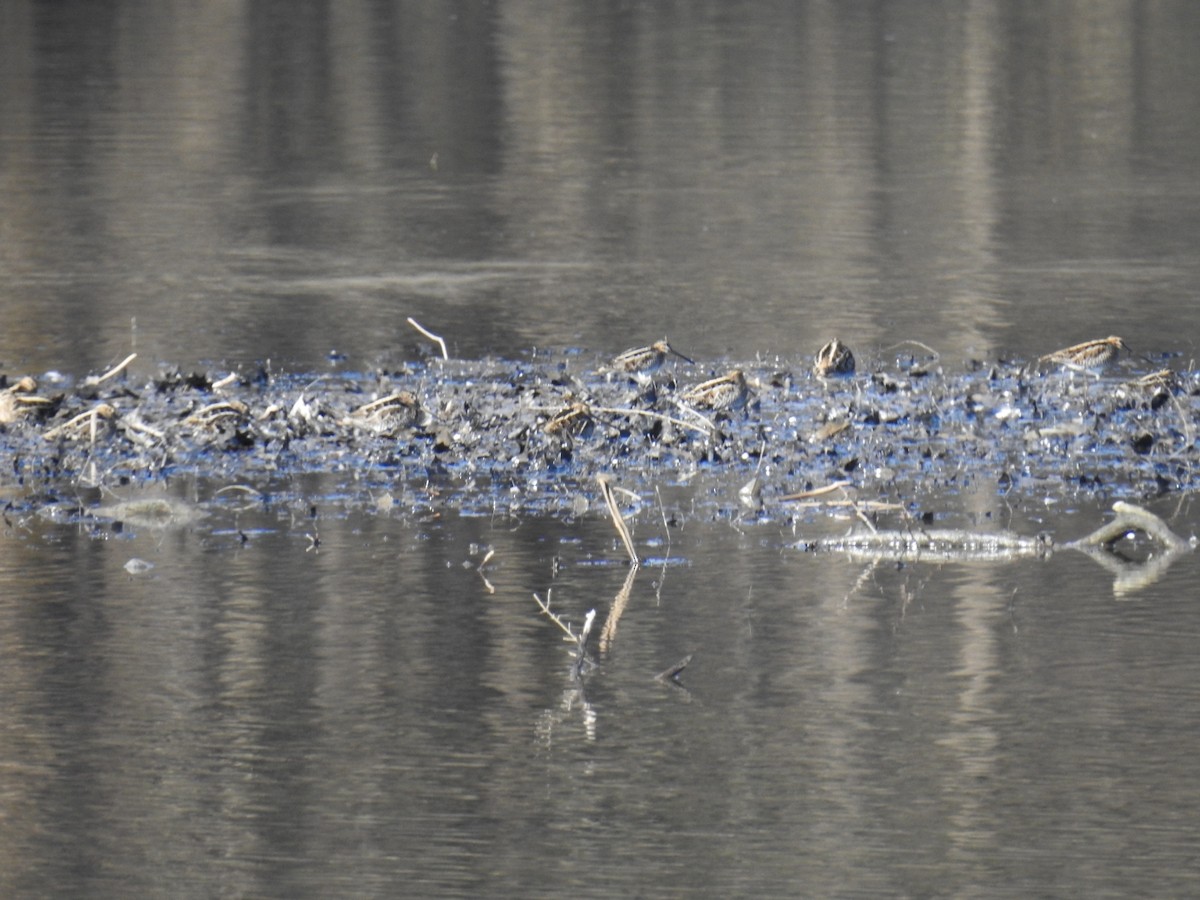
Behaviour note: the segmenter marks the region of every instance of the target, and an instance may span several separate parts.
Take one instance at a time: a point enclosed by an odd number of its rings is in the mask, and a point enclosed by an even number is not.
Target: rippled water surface
[[[1194,558],[1187,556],[1150,589],[1115,597],[1111,575],[1083,555],[1062,551],[1043,561],[949,564],[865,562],[795,550],[779,529],[696,522],[679,529],[667,551],[656,516],[635,518],[638,545],[664,559],[641,567],[622,601],[627,570],[608,524],[595,515],[571,524],[473,518],[406,522],[379,512],[315,523],[298,510],[217,511],[187,527],[128,526],[120,535],[34,522],[5,531],[1,644],[5,893],[214,894],[299,896],[421,894],[541,896],[809,894],[1090,893],[1189,892],[1194,885],[1195,727],[1199,707]],[[589,608],[598,611],[590,652],[597,666],[573,680],[570,649],[530,596],[536,591],[577,628]],[[691,652],[679,686],[654,677]],[[154,566],[132,574],[123,567],[133,558]]]
[[[1127,539],[1097,560],[1061,546],[1101,524],[1115,495],[1142,502],[1186,539],[1198,530],[1190,473],[1173,473],[1163,496],[1132,496],[1106,475],[1082,492],[1020,482],[1020,473],[979,472],[965,497],[931,474],[917,510],[968,528],[1052,534],[1060,548],[1045,558],[937,563],[804,552],[802,542],[866,527],[844,506],[751,517],[736,497],[754,462],[739,463],[727,479],[647,478],[630,515],[643,565],[631,575],[597,492],[563,484],[551,515],[530,515],[503,500],[517,485],[480,484],[480,503],[448,503],[435,476],[362,464],[240,484],[221,469],[128,482],[98,462],[67,484],[33,485],[31,452],[4,450],[0,470],[0,892],[6,896],[1180,896],[1198,892],[1196,558]],[[706,369],[733,359],[804,371],[814,350],[836,333],[856,350],[862,373],[896,368],[898,342],[918,340],[951,376],[1116,333],[1131,344],[1122,372],[1189,368],[1197,350],[1200,8],[1188,2],[893,4],[338,3],[334,5],[16,2],[0,8],[0,374],[71,384],[136,352],[128,384],[141,387],[168,370],[320,377],[402,373],[437,349],[404,321],[410,316],[446,337],[452,356],[504,365],[552,349],[582,366],[664,335]],[[596,609],[587,669],[573,678],[571,646],[534,602],[535,591],[576,628]],[[1164,407],[1159,445],[1195,447],[1191,399]],[[851,467],[844,473],[861,500],[912,486]],[[1093,451],[1063,439],[1064,470]],[[654,678],[691,653],[678,683]],[[887,510],[880,527],[912,527]]]

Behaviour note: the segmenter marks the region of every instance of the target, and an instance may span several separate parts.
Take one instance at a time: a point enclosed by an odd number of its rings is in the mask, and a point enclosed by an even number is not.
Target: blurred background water
[[[419,339],[403,322],[410,314],[446,336],[458,356],[518,356],[535,346],[576,344],[608,354],[666,333],[691,356],[812,353],[833,332],[863,351],[920,338],[953,359],[1004,352],[1029,356],[1112,331],[1137,348],[1194,354],[1198,169],[1199,10],[1180,2],[885,4],[382,3],[9,3],[3,11],[0,160],[3,217],[0,360],[7,370],[101,364],[124,356],[135,338],[145,364],[274,360],[308,371],[335,349],[361,365],[414,352]]]
[[[0,544],[0,888],[6,896],[308,896],[1183,895],[1197,890],[1195,561],[1187,556],[1144,590],[1115,594],[1112,575],[1077,553],[1023,563],[875,565],[788,549],[798,535],[784,527],[686,521],[669,546],[649,509],[636,521],[639,543],[673,562],[639,571],[618,633],[580,689],[558,633],[531,600],[552,586],[556,606],[576,625],[592,607],[603,622],[626,574],[608,522],[455,516],[383,504],[313,521],[305,501],[336,489],[315,478],[276,503],[241,511],[219,503],[185,526],[114,529],[7,515]],[[663,336],[694,358],[806,357],[836,333],[868,361],[901,340],[923,340],[953,369],[969,358],[1029,357],[1110,332],[1183,368],[1196,356],[1200,229],[1200,7],[1185,1],[882,3],[30,2],[0,5],[0,372],[99,371],[136,349],[135,379],[167,366],[316,372],[395,365],[429,351],[407,316],[445,335],[455,356],[521,358],[544,346],[604,355]],[[994,497],[995,520],[1074,537],[1095,527],[1104,504],[1058,507]],[[1154,504],[1183,535],[1197,530],[1190,497]],[[690,651],[683,690],[652,677]],[[194,483],[165,488],[180,503],[211,495]]]

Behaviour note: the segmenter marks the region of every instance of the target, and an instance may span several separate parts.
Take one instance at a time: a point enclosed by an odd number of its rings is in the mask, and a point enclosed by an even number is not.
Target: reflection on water
[[[628,573],[607,522],[358,513],[314,522],[304,501],[336,489],[300,483],[249,511],[219,503],[191,521],[102,526],[6,515],[0,538],[0,887],[4,896],[599,896],[1188,894],[1197,876],[1195,555],[1184,555],[1144,589],[1114,597],[1114,574],[1077,553],[1015,563],[873,563],[795,550],[776,526],[684,520],[665,548],[650,510],[637,521],[642,548],[686,563],[640,569],[596,668],[573,680],[569,647],[531,599],[553,587],[554,607],[576,626],[593,607],[603,623]],[[1031,356],[1118,332],[1141,353],[1194,355],[1198,264],[1196,3],[667,5],[354,2],[314,5],[14,1],[0,5],[0,373],[101,370],[136,348],[139,384],[161,363],[325,370],[335,349],[355,372],[397,366],[424,350],[406,315],[447,336],[457,357],[510,356],[578,344],[605,355],[664,336],[693,357],[804,356],[838,333],[871,370],[898,340],[922,339],[952,368],[968,357]],[[1010,497],[1013,518],[1073,537],[1095,527],[1094,510],[1036,509]],[[1188,501],[1158,511],[1186,536],[1196,529]],[[692,652],[680,686],[653,677]]]
[[[564,522],[440,518],[421,524],[366,513],[319,523],[320,548],[310,549],[311,520],[283,508],[211,512],[202,526],[132,528],[118,535],[22,520],[4,534],[0,639],[3,893],[146,893],[317,896],[390,893],[399,882],[447,895],[780,894],[802,884],[811,893],[947,894],[990,884],[1035,894],[1056,883],[1091,892],[1137,892],[1149,879],[1188,878],[1193,841],[1190,734],[1198,697],[1189,555],[1137,600],[1114,601],[1109,573],[1080,554],[1058,553],[1043,561],[899,565],[800,552],[773,528],[687,522],[672,548],[687,565],[643,566],[632,580],[610,527],[599,516]],[[573,679],[570,649],[531,598],[551,588],[555,610],[576,628],[594,607],[593,667]],[[644,513],[636,524],[642,549],[659,537],[661,523]],[[688,652],[695,655],[676,685],[654,677]],[[619,625],[600,648],[599,628],[624,598]],[[1129,854],[1093,854],[1098,839],[1131,847]],[[131,576],[123,565],[135,556],[155,567]]]

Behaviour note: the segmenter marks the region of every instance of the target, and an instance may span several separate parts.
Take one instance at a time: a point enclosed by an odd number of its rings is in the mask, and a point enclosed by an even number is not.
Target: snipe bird
[[[680,400],[690,407],[715,411],[738,410],[746,405],[750,391],[744,373],[740,370],[733,370],[725,375],[690,387],[681,393]]]
[[[813,368],[814,373],[821,378],[842,375],[849,375],[855,372],[856,365],[854,356],[848,347],[836,337],[823,346],[816,355]]]
[[[1088,372],[1098,375],[1099,371],[1113,359],[1121,349],[1132,352],[1120,336],[1110,336],[1103,339],[1089,341],[1056,351],[1039,358],[1038,362],[1060,365],[1073,371]]]
[[[693,360],[671,347],[667,340],[663,339],[648,346],[626,350],[617,356],[605,367],[605,371],[628,375],[634,378],[643,378],[648,377],[660,369],[669,355],[675,356],[691,364]]]
[[[54,401],[34,394],[37,389],[36,381],[31,376],[24,376],[11,386],[0,391],[0,425],[5,425],[13,423],[27,411],[38,406],[49,408]]]

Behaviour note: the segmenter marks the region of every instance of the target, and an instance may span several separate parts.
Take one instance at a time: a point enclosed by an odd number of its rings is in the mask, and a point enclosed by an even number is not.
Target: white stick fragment
[[[448,360],[448,354],[445,342],[441,337],[429,331],[420,324],[412,317],[408,317],[407,322],[413,327],[426,337],[436,342],[439,346],[441,350],[443,360]]]
[[[592,628],[596,614],[594,607],[586,614],[584,624],[578,642],[581,647],[585,644]]]
[[[121,362],[109,370],[99,377],[85,379],[85,384],[91,386],[99,384],[115,376],[121,372],[133,361],[137,358],[137,353],[132,353]]]

